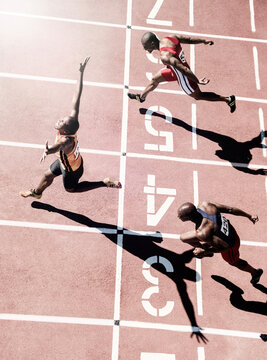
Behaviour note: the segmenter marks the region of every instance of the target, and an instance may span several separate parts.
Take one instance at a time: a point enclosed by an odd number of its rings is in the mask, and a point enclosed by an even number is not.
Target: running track
[[[0,28],[1,46],[0,73],[1,136],[0,143],[2,166],[0,201],[1,248],[0,280],[0,359],[89,359],[158,360],[191,359],[263,359],[267,346],[258,336],[267,332],[266,311],[266,198],[267,194],[266,159],[267,73],[264,67],[267,54],[266,5],[264,0],[201,0],[159,1],[153,0],[87,1],[49,2],[8,0],[0,3]],[[258,214],[260,220],[254,227],[246,218],[231,218],[242,239],[241,255],[253,265],[265,269],[259,288],[252,288],[248,275],[228,266],[218,255],[201,261],[189,258],[188,247],[179,242],[179,234],[193,227],[176,221],[177,206],[186,201],[210,200],[233,205]],[[18,197],[20,190],[36,184],[53,159],[49,156],[41,167],[39,161],[46,138],[51,145],[54,140],[53,125],[58,118],[68,114],[78,73],[78,63],[88,55],[92,56],[86,70],[81,104],[79,140],[85,163],[83,179],[100,180],[107,176],[119,178],[124,186],[122,190],[100,188],[84,194],[68,194],[63,191],[61,179],[57,179],[38,202]],[[232,115],[225,104],[197,102],[182,94],[176,84],[164,84],[142,104],[128,101],[127,92],[141,90],[150,76],[160,68],[157,57],[147,57],[140,44],[140,37],[147,30],[156,31],[160,37],[174,32],[204,37],[214,40],[215,46],[183,46],[186,56],[197,76],[212,79],[204,89],[226,95],[237,94],[237,111]],[[190,338],[193,317],[208,340],[207,344]],[[250,149],[247,142],[258,136]]]

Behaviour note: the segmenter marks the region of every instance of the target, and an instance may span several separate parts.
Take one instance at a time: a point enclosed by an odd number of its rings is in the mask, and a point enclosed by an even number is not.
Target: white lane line
[[[197,305],[197,311],[199,316],[203,316],[203,306],[202,285],[202,277],[201,260],[197,258],[196,259],[196,285]],[[193,171],[193,188],[194,200],[194,204],[197,208],[199,201],[199,196],[198,177],[198,173],[197,171]]]
[[[267,155],[266,141],[265,132],[264,117],[262,108],[259,108],[259,117],[260,127],[261,135],[261,139],[263,155],[265,158]]]
[[[204,37],[216,39],[222,39],[226,40],[241,41],[257,43],[267,43],[267,39],[247,38],[244,37],[230,36],[213,34],[209,33],[210,34],[202,33],[191,32],[179,30],[152,28],[153,27],[137,26],[133,25],[132,28],[134,30],[150,31],[155,32],[160,32],[177,34],[193,36],[200,37]]]
[[[137,26],[133,25],[131,29],[136,30],[149,31],[156,32],[160,32],[189,35],[200,37],[206,37],[222,39],[229,40],[252,42],[267,43],[267,40],[264,39],[250,38],[231,36],[212,34],[199,33],[177,30],[167,29],[163,29],[141,26]],[[0,15],[13,16],[33,18],[44,20],[60,21],[65,22],[78,23],[82,24],[109,27],[121,28],[125,28],[125,25],[119,24],[99,22],[90,21],[74,19],[45,16],[30,14],[12,12],[0,11]]]
[[[258,54],[257,47],[255,46],[253,46],[253,53],[254,65],[255,75],[256,85],[256,89],[259,90],[261,89],[260,82],[259,71]]]
[[[117,230],[115,229],[103,228],[97,228],[85,226],[74,226],[70,225],[52,224],[45,223],[31,222],[24,221],[6,220],[0,220],[0,226],[8,226],[15,227],[30,228],[50,230],[68,231],[73,232],[85,232],[89,233],[110,234],[117,234]]]
[[[166,324],[135,321],[127,321],[121,320],[120,325],[126,327],[137,328],[154,329],[170,331],[179,332],[186,332],[192,333],[192,326],[178,325]],[[207,334],[237,337],[255,339],[260,339],[260,333],[235,330],[219,329],[209,328],[205,328],[201,330],[202,333]],[[195,327],[194,330],[199,330],[199,328]]]
[[[193,164],[209,165],[220,166],[225,166],[232,167],[231,163],[222,161],[217,161],[196,159],[182,158],[174,157],[159,155],[153,155],[138,153],[127,153],[127,156],[132,157],[147,159],[164,160],[168,161],[181,162]],[[43,149],[45,145],[18,142],[0,141],[0,146],[7,146],[38,149]],[[89,149],[81,148],[81,153],[87,153],[104,155],[117,156],[121,156],[121,152],[110,151]],[[262,169],[267,169],[267,165],[250,164],[248,168],[255,169],[264,168]],[[240,163],[233,163],[233,165],[237,167],[246,168],[248,164]]]
[[[76,84],[77,82],[76,80],[60,78],[42,76],[30,75],[25,74],[9,73],[0,72],[0,77],[5,78],[11,78],[16,79],[29,80],[40,81],[57,83],[70,84]],[[83,85],[86,86],[90,86],[101,87],[110,88],[123,89],[124,87],[125,86],[119,84],[105,83],[87,81],[83,81]]]
[[[205,360],[205,352],[204,347],[199,347],[197,348],[198,356],[198,360]]]
[[[114,326],[114,320],[106,319],[85,318],[69,317],[54,316],[34,315],[14,314],[4,313],[0,313],[0,320],[19,321],[43,322],[48,323],[59,323],[85,325],[91,325]],[[145,322],[135,321],[130,321],[120,320],[120,326],[132,328],[154,329],[170,331],[179,332],[192,333],[192,328],[191,326],[156,323]],[[205,334],[246,338],[253,339],[260,339],[260,333],[254,332],[250,332],[235,330],[220,329],[210,328],[205,328],[200,331]],[[196,331],[200,328],[195,328]]]
[[[117,234],[117,229],[101,228],[96,228],[84,226],[76,226],[56,224],[43,223],[31,222],[12,220],[0,220],[0,226],[20,227],[25,228],[32,228],[48,230],[52,230],[82,232],[94,233],[109,234]],[[123,230],[123,234],[127,235],[138,236],[149,236],[159,238],[167,238],[171,239],[180,240],[180,234],[163,233],[159,232],[158,233],[146,231],[138,230],[132,230],[126,229],[128,230]],[[254,241],[250,241],[242,240],[240,245],[263,247],[267,247],[267,243]]]
[[[192,109],[192,148],[193,150],[197,150],[197,140],[196,125],[197,121],[196,112],[196,104],[193,103],[191,107]]]
[[[123,229],[124,209],[125,182],[126,178],[126,156],[122,155],[127,153],[127,139],[128,117],[128,89],[124,88],[123,92],[122,115],[121,142],[121,152],[122,156],[120,158],[120,180],[122,184],[122,189],[119,190],[118,211],[118,224],[117,222],[118,229]],[[116,271],[115,285],[114,306],[114,321],[120,321],[121,292],[122,264],[123,242],[123,234],[118,234],[117,237]],[[124,68],[124,85],[128,86],[129,82],[130,66],[131,33],[132,13],[132,0],[127,0],[126,36],[125,41]],[[113,327],[112,352],[112,360],[119,360],[119,350],[120,330],[119,326],[115,325]]]
[[[4,146],[19,147],[26,148],[41,149],[43,150],[45,145],[27,143],[21,142],[4,141],[0,141],[0,146]],[[80,152],[82,153],[97,154],[103,155],[120,156],[121,154],[121,152],[112,151],[102,150],[90,149],[80,148]]]
[[[249,0],[250,11],[251,27],[251,31],[254,32],[256,31],[255,25],[255,21],[254,6],[254,0]]]
[[[189,0],[189,24],[192,28],[194,25],[194,0]]]
[[[60,78],[40,76],[12,73],[0,72],[0,78],[9,78],[25,80],[29,80],[40,81],[60,83],[69,84],[76,84],[77,80],[66,79]],[[89,86],[109,88],[120,89],[124,89],[124,85],[118,84],[84,81],[83,83],[85,86]],[[251,98],[238,96],[235,98],[239,101],[253,102],[267,104],[267,99],[263,99]],[[164,93],[178,95],[186,95],[184,92],[176,90],[160,89],[159,88],[154,90],[154,92]],[[133,90],[142,90],[145,88],[142,86],[133,86],[129,85],[129,88]]]
[[[113,326],[114,322],[113,320],[105,319],[85,318],[69,317],[53,316],[33,315],[15,314],[1,313],[0,316],[0,320],[20,321],[41,322],[55,323],[64,324],[62,323],[68,324],[91,325]]]
[[[267,169],[267,165],[263,165],[251,164],[248,166],[244,163],[233,163],[221,161],[204,160],[198,159],[181,158],[162,155],[145,154],[139,153],[134,153],[128,152],[126,157],[140,158],[145,159],[164,160],[178,162],[188,163],[193,164],[198,164],[207,165],[232,167],[232,166],[244,168],[249,168],[258,169],[260,168]]]
[[[127,26],[125,25],[111,23],[99,22],[83,20],[76,19],[70,18],[65,18],[50,16],[37,15],[33,14],[20,13],[14,12],[0,11],[0,15],[13,16],[30,18],[34,19],[45,20],[53,21],[66,22],[82,24],[88,25],[101,26],[107,27],[124,28]]]

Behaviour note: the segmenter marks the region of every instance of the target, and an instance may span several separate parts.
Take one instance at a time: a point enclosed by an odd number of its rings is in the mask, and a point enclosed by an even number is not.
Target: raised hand
[[[79,71],[82,72],[84,72],[86,66],[88,61],[89,61],[90,57],[86,57],[84,61],[82,62],[84,63],[80,63],[80,67]]]
[[[259,221],[259,219],[257,215],[252,215],[251,214],[250,219],[254,224],[258,221]]]
[[[199,81],[200,86],[201,85],[205,85],[209,83],[210,81],[210,80],[204,77],[205,78],[201,78]]]
[[[45,149],[42,156],[40,160],[40,163],[45,160],[45,159],[48,154],[48,139],[45,144]]]

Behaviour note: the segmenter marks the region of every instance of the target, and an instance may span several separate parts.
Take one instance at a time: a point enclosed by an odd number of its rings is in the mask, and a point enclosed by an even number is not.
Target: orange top
[[[64,170],[71,172],[77,170],[80,166],[82,162],[82,158],[80,154],[79,148],[79,144],[77,138],[77,134],[73,135],[62,135],[58,132],[57,131],[56,139],[56,143],[60,141],[63,137],[73,137],[75,143],[73,148],[71,152],[67,154],[62,150],[56,153]]]

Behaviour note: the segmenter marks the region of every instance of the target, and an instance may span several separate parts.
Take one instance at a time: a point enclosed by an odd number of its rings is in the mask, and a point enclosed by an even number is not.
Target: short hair
[[[149,43],[154,42],[152,41],[158,42],[158,38],[155,33],[151,32],[147,32],[142,36],[141,41],[143,45]]]
[[[178,217],[187,217],[191,218],[194,213],[195,213],[196,209],[196,208],[193,203],[189,202],[185,202],[187,203],[183,203],[178,209]]]

